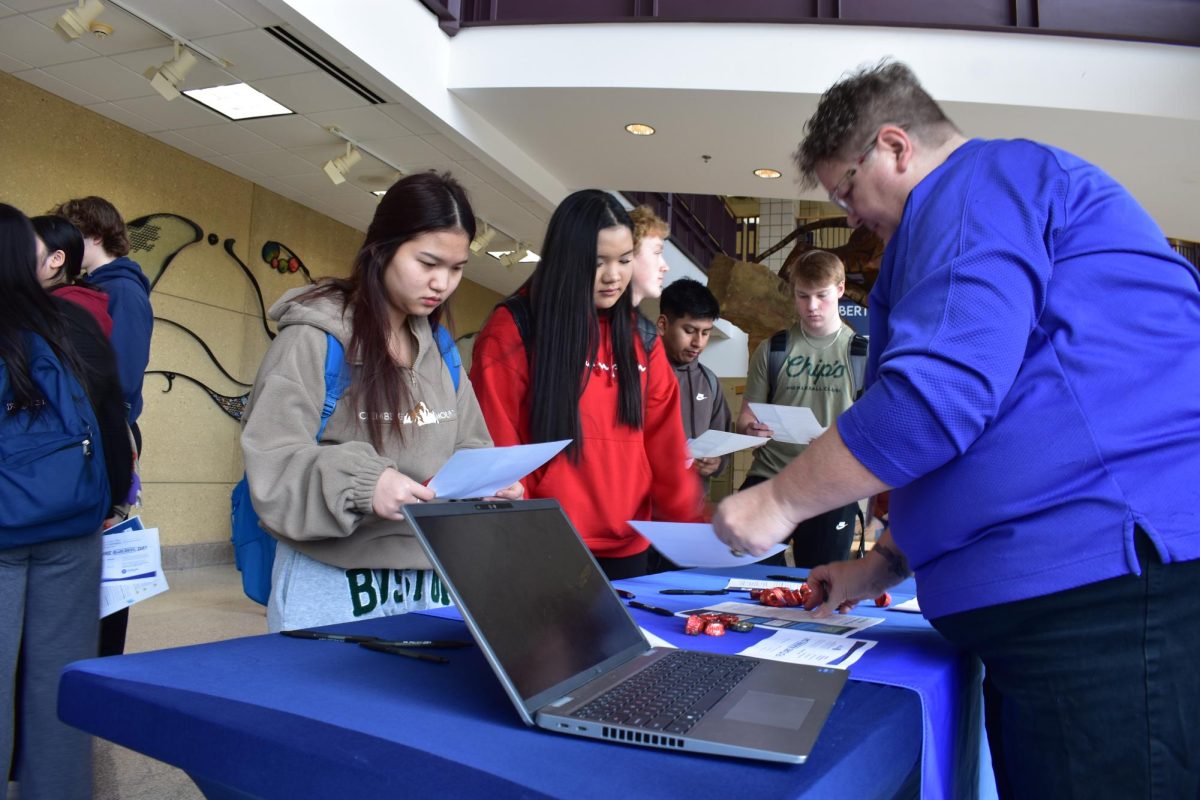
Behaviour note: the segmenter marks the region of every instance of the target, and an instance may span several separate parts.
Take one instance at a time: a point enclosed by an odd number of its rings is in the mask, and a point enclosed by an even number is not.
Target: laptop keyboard
[[[606,692],[573,713],[572,717],[680,734],[686,733],[761,662],[753,659],[691,651],[676,650]]]

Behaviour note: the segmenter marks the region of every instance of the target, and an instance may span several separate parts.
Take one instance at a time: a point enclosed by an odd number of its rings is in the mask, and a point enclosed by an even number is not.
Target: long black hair
[[[0,358],[7,367],[15,405],[35,408],[43,398],[31,379],[24,333],[31,332],[45,340],[67,368],[77,376],[86,388],[87,368],[69,341],[66,323],[58,312],[57,302],[41,287],[36,275],[37,264],[35,231],[30,221],[20,210],[0,202]]]
[[[67,219],[59,215],[41,215],[30,218],[36,235],[43,242],[48,255],[61,250],[64,254],[64,262],[55,285],[78,285],[95,288],[81,278],[84,249],[83,235],[75,225]]]
[[[572,460],[579,461],[583,448],[579,402],[591,371],[584,365],[595,361],[599,344],[599,319],[594,297],[597,263],[597,242],[600,231],[614,227],[634,228],[629,215],[613,196],[603,191],[591,189],[574,192],[561,202],[550,219],[539,264],[529,282],[529,297],[533,320],[530,417],[531,434],[534,441],[573,440],[567,451]],[[633,306],[628,288],[611,309],[602,313],[611,315],[611,342],[619,394],[617,417],[619,422],[639,430],[643,423],[641,380],[635,344]]]
[[[355,258],[350,278],[326,278],[307,297],[336,296],[342,301],[344,309],[353,313],[353,331],[349,350],[363,365],[353,377],[348,393],[371,408],[408,409],[412,404],[412,394],[399,374],[388,348],[389,334],[388,294],[385,283],[385,273],[399,246],[423,234],[438,231],[463,231],[469,240],[474,239],[476,228],[475,218],[464,188],[448,173],[421,172],[406,176],[395,183],[381,199],[362,245]],[[379,451],[387,430],[395,430],[403,437],[402,413],[388,415],[387,420],[377,418],[369,422],[372,443]],[[446,307],[444,302],[431,313],[430,321],[441,325]]]

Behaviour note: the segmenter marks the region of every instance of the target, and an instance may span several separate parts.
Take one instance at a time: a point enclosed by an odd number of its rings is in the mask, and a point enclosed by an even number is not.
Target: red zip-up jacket
[[[101,291],[77,285],[59,285],[50,290],[52,294],[75,303],[88,311],[96,321],[107,338],[111,338],[113,327],[113,321],[108,312],[108,295]]]
[[[598,354],[579,402],[583,449],[579,463],[572,463],[565,451],[523,481],[527,498],[557,498],[588,547],[597,557],[614,558],[635,555],[649,547],[649,542],[630,527],[626,521],[655,519],[679,522],[702,521],[702,486],[696,474],[687,468],[688,457],[681,419],[678,386],[662,346],[653,347],[648,359],[639,335],[635,337],[638,361],[642,368],[643,428],[637,431],[617,421],[618,385],[613,372],[609,319],[601,316]],[[528,394],[531,388],[526,350],[510,311],[501,306],[493,312],[476,339],[469,376],[496,447],[530,443]]]

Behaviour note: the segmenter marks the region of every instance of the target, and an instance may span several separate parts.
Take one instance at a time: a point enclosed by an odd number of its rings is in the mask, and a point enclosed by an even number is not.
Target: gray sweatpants
[[[86,536],[0,550],[0,717],[0,800],[7,796],[7,779],[13,754],[14,729],[20,731],[15,773],[22,800],[69,800],[92,797],[92,743],[89,735],[59,721],[57,713],[58,684],[63,667],[74,661],[97,655],[101,553],[101,533]],[[15,680],[19,658],[21,667],[19,681]],[[19,716],[14,718],[15,704],[20,706]]]
[[[278,541],[272,574],[272,586],[268,604],[267,621],[269,632],[330,625],[357,620],[389,616],[452,604],[448,592],[434,570],[345,569],[324,564],[300,553],[283,541]]]

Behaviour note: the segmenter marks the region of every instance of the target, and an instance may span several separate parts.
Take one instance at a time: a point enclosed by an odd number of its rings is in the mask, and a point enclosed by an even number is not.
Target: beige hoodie
[[[413,392],[417,414],[406,410],[353,408],[350,396],[341,397],[318,444],[315,439],[325,394],[324,366],[327,348],[326,331],[335,335],[349,354],[353,312],[342,315],[340,302],[329,299],[297,301],[309,286],[286,293],[268,312],[280,328],[258,371],[249,408],[244,417],[241,441],[252,501],[263,527],[310,558],[341,568],[429,569],[429,564],[406,523],[380,519],[371,511],[373,492],[381,473],[390,466],[420,483],[429,479],[457,449],[487,447],[492,443],[466,372],[461,370],[457,394],[426,319],[410,316],[407,321],[418,344]],[[381,454],[372,446],[364,420],[379,412],[405,415],[404,439],[389,434]]]

